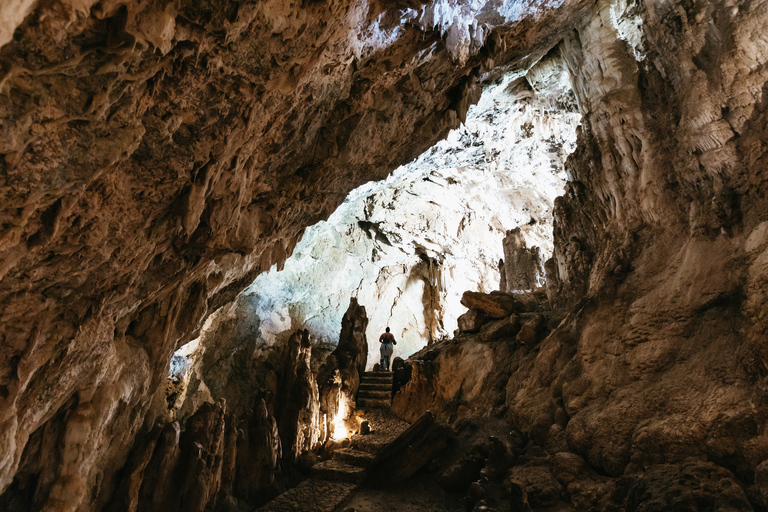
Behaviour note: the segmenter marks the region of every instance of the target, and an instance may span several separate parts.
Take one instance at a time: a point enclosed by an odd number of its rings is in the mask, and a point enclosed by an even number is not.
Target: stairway
[[[389,408],[391,404],[392,390],[392,373],[383,371],[369,372],[363,374],[358,390],[357,399],[357,408]]]
[[[389,410],[391,404],[392,374],[388,372],[365,372],[362,377],[357,396],[357,408],[366,409],[365,416],[371,422],[372,433],[368,435],[355,435],[351,437],[349,447],[335,450],[331,459],[317,463],[311,468],[309,477],[297,486],[283,493],[260,509],[260,512],[334,512],[342,502],[353,493],[366,478],[366,468],[380,450],[407,428],[408,424],[394,417]]]
[[[283,493],[260,509],[260,512],[332,512],[364,481],[366,474],[366,469],[376,454],[352,448],[345,448],[334,451],[332,458],[314,465],[310,471],[310,477],[295,487]]]

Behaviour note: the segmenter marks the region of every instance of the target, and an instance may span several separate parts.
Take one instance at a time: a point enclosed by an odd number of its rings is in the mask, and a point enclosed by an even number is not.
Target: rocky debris
[[[480,330],[478,336],[483,341],[488,342],[506,338],[511,338],[515,336],[521,328],[520,327],[520,317],[514,314],[505,318],[484,324]]]
[[[407,479],[428,463],[443,450],[453,435],[453,430],[449,425],[438,422],[430,412],[426,412],[406,430],[375,457],[368,469],[372,481],[379,485],[390,485],[399,483]]]
[[[471,310],[480,310],[486,314],[491,318],[498,319],[508,316],[513,313],[520,313],[545,310],[549,309],[548,303],[545,294],[539,291],[534,292],[514,293],[509,293],[496,291],[488,293],[467,291],[462,295],[461,304]]]
[[[520,320],[522,324],[516,337],[517,341],[526,345],[533,345],[539,339],[539,335],[545,323],[544,315],[537,313],[525,314],[521,315]]]
[[[477,332],[488,320],[487,314],[483,311],[479,309],[471,309],[458,317],[458,328],[459,332],[466,333]]]
[[[502,243],[504,254],[503,264],[504,272],[504,278],[500,283],[500,291],[506,292],[533,290],[540,287],[545,281],[545,271],[540,249],[536,246],[528,248],[522,228],[518,228],[507,231]]]
[[[478,338],[486,342],[504,339],[515,339],[519,342],[526,345],[532,345],[547,335],[546,319],[552,315],[549,309],[549,302],[544,291],[537,290],[521,293],[492,292],[487,294],[469,291],[465,292],[462,298],[462,303],[470,309],[459,318],[459,334],[478,332]]]
[[[485,464],[485,458],[478,454],[474,453],[470,453],[457,462],[446,469],[438,476],[438,482],[444,490],[454,492],[466,492],[469,486],[480,477],[480,473]]]
[[[545,508],[553,506],[563,499],[564,488],[552,475],[548,466],[514,466],[510,471],[508,476],[510,487],[522,489],[529,505],[533,508]]]

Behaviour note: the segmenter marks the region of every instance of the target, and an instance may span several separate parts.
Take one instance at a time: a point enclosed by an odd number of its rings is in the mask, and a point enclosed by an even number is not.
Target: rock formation
[[[91,511],[110,507],[200,510],[227,489],[245,489],[229,454],[256,438],[270,448],[257,467],[268,468],[279,453],[273,427],[296,419],[295,411],[253,404],[214,402],[176,411],[185,428],[168,411],[165,380],[174,350],[197,336],[206,319],[272,265],[282,266],[306,227],[328,217],[351,190],[415,158],[463,121],[482,86],[514,73],[523,89],[546,90],[558,81],[545,68],[526,74],[537,61],[566,68],[582,119],[576,150],[567,160],[568,188],[555,203],[553,258],[546,263],[548,298],[557,326],[530,318],[520,324],[553,328],[546,339],[476,341],[473,335],[430,347],[414,361],[411,379],[452,398],[449,420],[467,420],[493,410],[519,434],[515,466],[502,478],[515,507],[546,507],[564,500],[576,508],[647,510],[684,509],[703,502],[715,509],[765,509],[768,409],[765,403],[768,240],[766,149],[767,5],[764,0],[493,2],[480,0],[287,2],[9,0],[0,5],[0,491],[0,506],[10,510]],[[270,389],[314,403],[296,381],[311,382],[312,363],[307,333],[286,328],[290,340],[263,347],[274,367],[257,377]],[[280,435],[283,460],[322,438],[297,426],[297,437]],[[472,507],[493,496],[483,480],[468,487]],[[225,420],[241,408],[255,423],[236,429]],[[309,406],[304,420],[320,428],[319,407]],[[146,491],[145,482],[173,481],[168,491]],[[487,482],[498,481],[499,470],[489,463]],[[228,353],[225,359],[250,364],[251,358]],[[570,100],[553,95],[550,104],[558,109]],[[421,372],[424,357],[440,363]]]
[[[504,258],[501,262],[501,276],[499,289],[504,292],[510,292],[518,290],[532,290],[545,284],[545,271],[540,250],[537,246],[528,247],[520,227],[507,232],[503,242]]]
[[[410,406],[434,407],[423,399],[437,392],[436,400],[452,398],[453,409],[441,404],[446,415],[485,403],[533,443],[511,471],[509,487],[519,490],[519,507],[545,507],[564,500],[579,508],[634,510],[689,509],[705,501],[710,508],[763,509],[766,504],[755,486],[755,470],[768,456],[768,412],[762,397],[765,365],[762,288],[766,239],[765,195],[760,187],[767,179],[761,143],[766,107],[759,90],[768,78],[764,70],[749,63],[766,62],[765,45],[752,43],[753,32],[766,18],[765,4],[698,3],[660,6],[603,2],[564,39],[559,49],[569,68],[584,121],[577,150],[566,163],[571,179],[555,210],[555,257],[547,266],[548,291],[556,309],[570,313],[534,350],[512,339],[490,345],[471,338],[433,349],[428,356],[411,361],[415,381],[403,387],[401,409],[415,415]],[[459,373],[463,386],[448,377],[467,364],[485,369],[473,374]],[[407,400],[408,387],[426,389]],[[501,363],[482,366],[477,360],[487,358]]]
[[[318,376],[318,380],[320,387],[320,407],[325,419],[326,424],[325,429],[332,438],[334,434],[335,423],[346,420],[351,414],[358,388],[368,360],[368,343],[365,334],[368,322],[365,307],[359,305],[356,299],[352,297],[347,311],[342,320],[341,334],[336,348],[328,357]]]

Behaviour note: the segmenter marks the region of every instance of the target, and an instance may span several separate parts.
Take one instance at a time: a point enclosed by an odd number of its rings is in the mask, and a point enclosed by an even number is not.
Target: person
[[[390,371],[390,359],[393,353],[394,348],[393,347],[396,343],[394,335],[390,333],[390,328],[386,327],[386,332],[381,335],[379,340],[381,344],[380,349],[381,358],[380,361],[380,368],[384,371]]]

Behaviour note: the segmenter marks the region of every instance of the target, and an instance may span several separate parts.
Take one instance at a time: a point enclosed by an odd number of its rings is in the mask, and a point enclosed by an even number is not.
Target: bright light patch
[[[331,438],[336,441],[342,440],[348,436],[348,431],[345,424],[348,408],[347,400],[344,394],[339,389],[339,407],[336,415],[333,421],[333,432]]]

